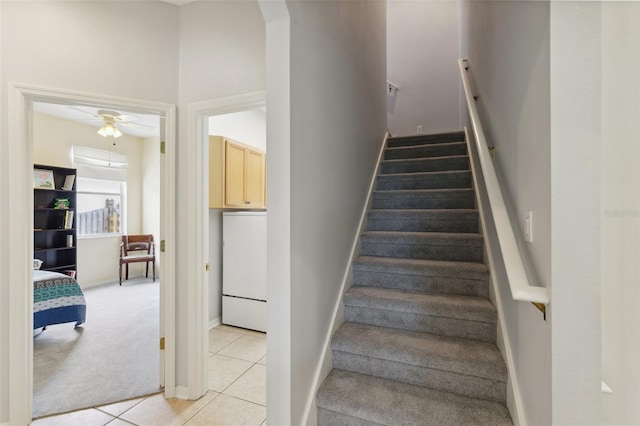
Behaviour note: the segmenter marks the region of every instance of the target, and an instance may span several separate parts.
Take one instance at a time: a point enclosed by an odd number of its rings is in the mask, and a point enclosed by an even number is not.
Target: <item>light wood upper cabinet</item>
[[[221,136],[210,136],[209,141],[209,208],[218,208],[266,209],[266,169],[265,153],[257,149]]]

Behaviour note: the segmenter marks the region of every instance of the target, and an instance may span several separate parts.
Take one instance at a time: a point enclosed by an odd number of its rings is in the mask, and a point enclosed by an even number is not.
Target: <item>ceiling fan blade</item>
[[[123,122],[127,122],[136,121],[140,120],[140,117],[134,114],[123,114],[125,115],[121,115],[115,116],[116,121]]]
[[[90,115],[94,117],[94,118],[101,119],[101,117],[100,116],[93,113],[94,112],[84,110],[80,108],[72,106],[68,106],[68,108],[84,113]]]
[[[147,125],[133,122],[123,121],[118,121],[118,124],[120,124],[127,127],[140,128],[150,129],[154,129],[154,127],[152,126]]]

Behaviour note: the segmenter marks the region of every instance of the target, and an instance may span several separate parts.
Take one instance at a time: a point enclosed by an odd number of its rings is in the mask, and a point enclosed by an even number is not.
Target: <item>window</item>
[[[126,224],[127,156],[120,153],[81,146],[73,146],[73,163],[77,171],[76,185],[77,199],[77,220],[76,224],[78,237],[84,237],[104,235],[117,235],[126,233]]]
[[[90,178],[78,176],[76,181],[77,199],[77,232],[79,237],[83,236],[124,233],[125,226],[124,207],[126,196],[126,182],[121,181]]]

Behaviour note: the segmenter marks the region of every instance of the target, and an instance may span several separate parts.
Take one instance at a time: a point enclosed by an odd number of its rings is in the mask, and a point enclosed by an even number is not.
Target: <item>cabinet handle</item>
[[[245,204],[250,204],[250,201],[245,201]]]

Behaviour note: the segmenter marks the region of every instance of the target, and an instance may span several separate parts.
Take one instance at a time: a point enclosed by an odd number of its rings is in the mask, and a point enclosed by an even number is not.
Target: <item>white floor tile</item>
[[[255,404],[226,395],[221,394],[211,402],[186,423],[186,426],[233,426],[247,425],[260,426],[266,417],[266,407]]]
[[[216,397],[218,393],[210,391],[202,397],[195,401],[174,399],[165,399],[164,395],[160,394],[150,397],[141,402],[120,416],[120,418],[129,422],[142,426],[155,426],[160,425],[167,426],[182,425],[191,418],[201,409]]]
[[[243,334],[237,332],[220,329],[219,330],[217,326],[209,331],[209,351],[215,353],[219,351],[238,339],[244,336]]]
[[[253,364],[250,362],[217,354],[213,354],[209,360],[209,389],[219,392],[221,392],[251,368]]]
[[[266,366],[267,364],[267,357],[266,355],[258,361],[259,364],[264,365]]]
[[[114,417],[96,409],[87,409],[85,410],[76,411],[64,414],[41,418],[32,422],[31,425],[36,426],[102,426],[114,419]]]
[[[266,355],[266,337],[260,337],[244,335],[228,345],[218,352],[219,354],[241,359],[255,363],[256,362]]]
[[[255,364],[251,368],[225,390],[223,394],[232,396],[258,404],[266,406],[266,367],[259,364]]]
[[[96,407],[99,410],[117,417],[139,403],[145,399],[145,397],[140,398],[132,399],[102,406]]]

